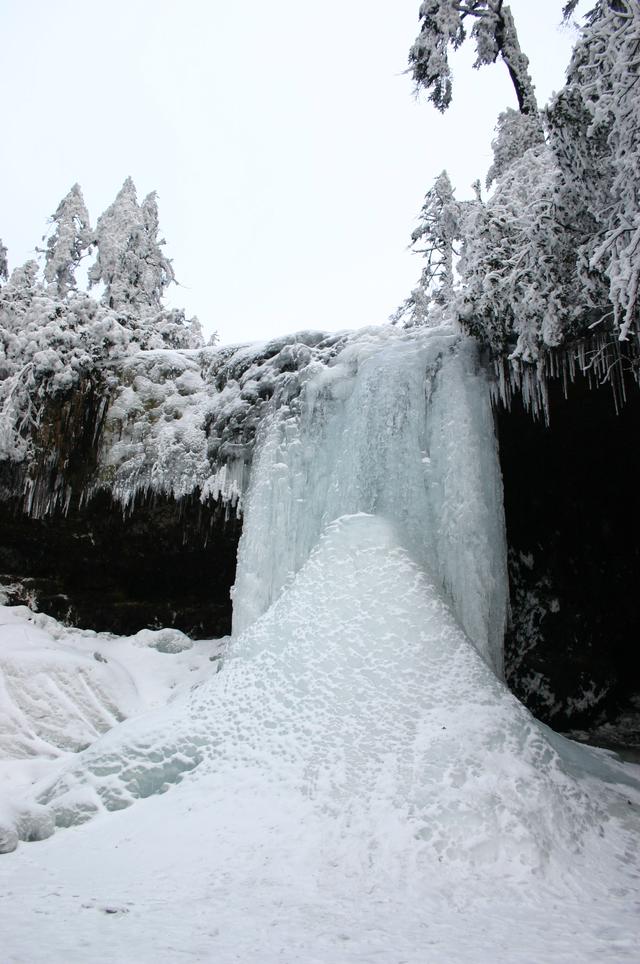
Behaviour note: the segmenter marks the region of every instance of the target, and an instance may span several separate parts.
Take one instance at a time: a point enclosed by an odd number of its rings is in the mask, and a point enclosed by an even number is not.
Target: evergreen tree
[[[412,234],[412,245],[415,251],[423,255],[426,261],[423,276],[427,283],[426,287],[432,291],[437,300],[443,301],[450,296],[453,286],[453,259],[454,241],[459,235],[459,212],[450,180],[446,171],[442,171],[425,197],[420,214],[420,222]]]
[[[486,176],[486,184],[487,188],[518,159],[524,156],[529,149],[544,143],[543,132],[538,117],[534,117],[530,114],[524,114],[508,108],[499,115],[496,127],[496,138],[492,141],[493,161]]]
[[[103,282],[105,286],[104,299],[109,306],[135,319],[151,309],[160,310],[162,296],[166,287],[175,280],[171,263],[164,255],[161,249],[165,242],[158,238],[158,212],[155,192],[148,195],[140,206],[137,201],[135,186],[131,178],[127,178],[113,203],[98,220],[96,229],[97,259],[89,274],[91,284]]]
[[[15,328],[20,327],[16,320],[30,306],[37,295],[43,294],[43,289],[39,277],[39,266],[37,261],[29,260],[23,264],[13,269],[7,283],[3,288],[0,298],[0,310],[6,312],[11,320],[13,319]],[[3,321],[7,320],[3,315]]]
[[[75,271],[81,259],[92,243],[93,239],[89,221],[89,217],[80,186],[75,184],[58,206],[51,219],[54,226],[54,231],[47,241],[44,276],[47,281],[56,284],[60,297],[64,297],[69,290],[75,289]]]
[[[458,268],[461,280],[454,311],[468,330],[489,344],[498,355],[507,355],[529,362],[536,362],[541,346],[556,346],[568,335],[576,332],[582,313],[580,291],[575,282],[575,241],[559,217],[555,199],[560,173],[552,152],[544,143],[535,145],[504,167],[496,178],[494,191],[485,204],[479,201],[467,205],[462,230],[463,240]]]
[[[122,308],[128,301],[128,285],[126,284],[125,255],[131,237],[141,218],[134,182],[128,176],[114,201],[99,218],[96,226],[95,239],[97,250],[96,260],[89,272],[90,286],[102,282],[104,287],[103,301],[110,307],[116,309]]]
[[[0,238],[0,280],[7,280],[8,276],[8,266],[7,249],[2,242]]]
[[[626,340],[632,332],[638,337],[640,306],[640,6],[636,0],[600,0],[587,17],[587,25],[573,55],[566,86],[553,103],[549,112],[552,145],[564,174],[565,189],[559,200],[580,230],[577,240],[578,268],[591,308],[606,323],[609,317],[621,340]]]
[[[467,38],[467,21],[473,20],[471,32],[476,48],[475,67],[493,63],[500,57],[506,65],[515,91],[520,112],[537,116],[538,110],[533,83],[530,76],[528,59],[521,50],[517,33],[510,9],[502,0],[424,0],[419,9],[420,32],[410,51],[409,62],[417,89],[424,88],[429,94],[429,98],[440,111],[446,111],[452,99],[452,78],[449,60],[449,48],[458,49]]]
[[[171,263],[162,252],[162,247],[166,244],[165,240],[158,238],[159,222],[156,192],[151,192],[144,200],[141,206],[141,223],[140,228],[129,241],[130,276],[133,280],[138,302],[153,308],[160,308],[166,287],[176,280]]]
[[[392,317],[394,324],[401,321],[407,327],[426,323],[432,303],[442,306],[451,300],[453,289],[453,265],[454,243],[459,237],[460,208],[455,199],[448,173],[443,171],[426,194],[420,214],[419,223],[412,233],[411,248],[424,257],[425,262],[418,285]]]
[[[598,326],[601,332],[614,331],[622,341],[633,335],[640,344],[640,14],[638,0],[599,0],[589,14],[572,58],[565,86],[542,115],[538,115],[525,59],[518,56],[519,47],[508,8],[496,0],[425,0],[419,10],[423,28],[409,55],[417,85],[426,88],[437,108],[444,111],[452,98],[448,52],[466,39],[466,22],[473,19],[478,67],[501,55],[509,67],[518,95],[520,112],[508,109],[499,116],[493,161],[486,182],[494,188],[486,204],[480,200],[457,205],[456,241],[460,244],[459,281],[449,299],[449,312],[502,356],[537,364],[542,349],[567,344]],[[422,282],[399,312],[410,320],[431,310],[424,297],[434,279],[428,262]],[[570,18],[578,4],[568,0],[563,11]],[[427,239],[437,218],[424,228]],[[616,348],[610,357],[620,358]]]

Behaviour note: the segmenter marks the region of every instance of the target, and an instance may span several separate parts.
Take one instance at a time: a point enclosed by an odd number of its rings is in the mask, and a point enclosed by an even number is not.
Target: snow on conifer
[[[392,317],[393,322],[401,321],[408,327],[426,323],[431,306],[435,304],[442,306],[451,301],[454,280],[453,267],[454,241],[460,237],[460,210],[455,198],[450,180],[446,171],[442,171],[425,197],[417,226],[412,233],[411,247],[417,253],[422,255],[425,262],[418,285]]]
[[[0,280],[7,280],[8,276],[8,268],[7,249],[2,242],[0,238]]]
[[[158,238],[158,211],[155,191],[148,195],[140,206],[137,200],[136,189],[132,179],[128,177],[111,205],[99,219],[96,229],[97,258],[89,273],[90,283],[104,283],[104,301],[112,308],[133,317],[143,309],[159,309],[164,290],[175,279],[171,264],[161,250],[165,242]]]
[[[127,269],[127,251],[132,237],[141,227],[141,214],[137,199],[136,190],[132,177],[127,177],[113,202],[98,219],[95,234],[97,253],[96,261],[89,271],[89,285],[104,283],[104,292],[103,299],[108,306],[117,310],[131,301],[133,279]]]
[[[541,114],[536,108],[526,57],[522,54],[509,8],[496,0],[461,3],[450,0],[425,0],[420,7],[421,30],[408,58],[418,88],[424,88],[437,108],[444,111],[451,101],[451,75],[447,52],[463,44],[470,19],[477,51],[476,68],[501,56],[509,69],[518,97],[519,111],[508,108],[499,115],[487,185],[493,189],[487,200],[457,202],[457,243],[460,253],[446,311],[491,347],[499,359],[543,365],[546,349],[568,345],[596,331],[599,341],[592,360],[604,378],[619,368],[620,352],[616,340],[631,341],[625,352],[637,355],[640,306],[640,64],[640,7],[635,0],[599,0],[587,16],[569,68],[566,85]],[[426,323],[435,311],[434,298],[425,297],[432,279],[430,246],[425,245],[427,261],[421,281],[397,314],[406,324]],[[570,18],[577,5],[568,1],[563,12]]]
[[[6,284],[0,286],[0,458],[22,460],[32,455],[42,418],[50,399],[68,393],[85,382],[95,391],[107,393],[114,367],[141,349],[196,349],[204,344],[198,318],[187,319],[183,310],[163,307],[162,298],[167,285],[175,279],[171,264],[162,251],[164,240],[160,240],[156,194],[151,192],[139,206],[133,181],[128,177],[114,202],[100,218],[94,235],[80,187],[75,184],[52,215],[53,231],[46,245],[43,272],[35,259],[15,269]],[[78,288],[74,272],[85,253],[94,245],[97,250],[96,262],[89,271],[89,285],[103,284],[102,296],[99,300]],[[7,276],[6,248],[0,244],[0,279]]]
[[[554,105],[557,143],[568,153],[574,177],[588,177],[590,186],[587,207],[595,223],[594,235],[585,238],[580,250],[580,269],[582,277],[591,284],[593,274],[602,276],[608,288],[608,298],[613,314],[613,327],[622,341],[633,333],[637,340],[640,305],[640,38],[640,7],[635,0],[601,0],[589,16],[588,23],[577,46],[569,69],[567,86]]]
[[[474,20],[471,32],[476,48],[475,68],[492,63],[500,56],[506,65],[515,90],[520,112],[537,116],[538,110],[534,88],[529,71],[529,61],[521,49],[510,8],[500,0],[476,0],[463,4],[456,0],[424,0],[419,9],[420,32],[410,51],[409,62],[417,88],[422,88],[429,92],[429,98],[440,111],[447,110],[452,98],[452,75],[448,57],[449,48],[458,49],[467,38],[466,17]]]
[[[68,193],[61,201],[51,219],[54,226],[53,234],[48,238],[46,247],[44,276],[47,281],[56,284],[59,295],[63,298],[68,291],[76,288],[75,271],[82,258],[92,243],[93,239],[88,213],[80,186],[75,183]]]

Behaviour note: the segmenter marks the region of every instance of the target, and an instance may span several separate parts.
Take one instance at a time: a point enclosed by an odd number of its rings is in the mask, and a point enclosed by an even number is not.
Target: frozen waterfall
[[[502,674],[502,646],[508,595],[501,481],[487,381],[478,365],[474,343],[450,334],[420,330],[412,333],[377,328],[356,336],[334,361],[311,374],[296,404],[276,409],[264,426],[245,514],[234,597],[234,635],[248,628],[291,582],[312,551],[326,525],[345,514],[370,513],[391,522],[401,542],[418,566],[434,580],[450,603],[463,629],[498,675]]]
[[[36,784],[33,798],[14,807],[14,835],[35,839],[112,810],[143,811],[152,796],[176,848],[198,813],[195,833],[208,853],[207,873],[225,873],[234,892],[259,878],[267,890],[295,903],[298,879],[350,901],[351,886],[379,894],[417,892],[476,873],[511,882],[549,873],[560,887],[568,868],[600,866],[603,888],[635,874],[633,852],[634,813],[627,801],[640,799],[634,775],[614,759],[563,740],[535,721],[501,682],[501,643],[507,603],[501,485],[488,386],[473,343],[444,329],[409,333],[380,329],[358,333],[327,363],[311,362],[296,400],[273,410],[262,431],[249,494],[235,590],[235,630],[219,670],[176,692],[165,705],[120,722],[81,752],[67,755]]]
[[[95,907],[120,916],[98,933],[118,959],[269,962],[439,960],[518,962],[633,959],[637,943],[639,768],[561,738],[537,722],[506,688],[501,678],[501,644],[507,601],[501,484],[487,383],[473,343],[444,329],[412,332],[374,329],[354,334],[330,357],[312,359],[297,377],[303,379],[263,424],[249,492],[235,590],[235,630],[222,659],[163,631],[120,640],[65,637],[65,629],[44,616],[35,628],[26,614],[8,612],[3,639],[24,632],[24,643],[13,645],[0,692],[19,756],[37,749],[38,761],[16,759],[3,778],[9,788],[19,770],[30,789],[0,804],[0,851],[15,848],[18,839],[45,841],[0,859],[0,887],[17,895],[2,922],[3,945],[11,958],[43,907],[56,909],[43,917],[30,961],[85,961],[87,940],[98,934]],[[39,683],[27,686],[37,664],[54,696],[44,717]],[[70,732],[94,741],[85,749],[67,746]],[[77,701],[75,715],[59,719],[69,701]],[[149,924],[140,932],[140,907]]]

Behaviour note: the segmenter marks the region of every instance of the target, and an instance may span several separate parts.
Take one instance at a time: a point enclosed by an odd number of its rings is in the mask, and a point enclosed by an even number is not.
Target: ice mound
[[[586,847],[600,849],[620,797],[614,787],[594,792],[578,758],[566,761],[542,728],[503,686],[461,630],[436,585],[403,548],[391,523],[362,513],[331,523],[293,582],[266,613],[233,642],[221,672],[163,711],[125,722],[85,751],[39,798],[61,825],[80,822],[101,808],[117,809],[183,779],[201,781],[211,819],[234,810],[237,801],[275,801],[286,809],[291,838],[278,841],[284,851],[300,834],[300,822],[322,823],[323,860],[337,859],[345,845],[362,860],[384,863],[433,867],[434,863],[492,866],[504,875],[540,871],[553,856],[566,860]],[[598,762],[599,774],[616,783],[617,772]],[[614,836],[624,834],[615,820]]]
[[[139,645],[150,647],[161,653],[170,654],[176,654],[192,648],[194,643],[188,636],[179,630],[171,628],[166,628],[159,630],[142,629],[131,638]]]

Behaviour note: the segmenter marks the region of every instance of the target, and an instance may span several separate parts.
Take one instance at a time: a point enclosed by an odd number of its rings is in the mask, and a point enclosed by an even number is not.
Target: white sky
[[[162,231],[182,288],[174,288],[170,302],[198,315],[207,334],[217,328],[223,342],[263,338],[307,327],[334,329],[383,322],[411,290],[420,272],[420,260],[406,249],[425,192],[441,169],[447,168],[461,198],[468,195],[471,181],[486,174],[496,115],[506,106],[517,106],[504,64],[472,71],[471,52],[456,57],[453,108],[442,118],[423,97],[417,102],[405,70],[408,50],[417,32],[419,0],[158,0],[5,0],[0,5],[3,86],[0,167],[0,231],[13,267],[27,259],[47,229],[47,219],[74,181],[80,182],[94,223],[130,173],[142,198],[149,190],[158,190]],[[574,33],[558,27],[563,0],[510,0],[541,103],[562,84]]]

